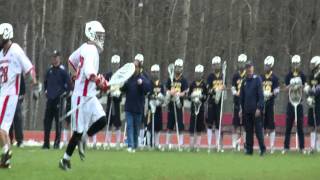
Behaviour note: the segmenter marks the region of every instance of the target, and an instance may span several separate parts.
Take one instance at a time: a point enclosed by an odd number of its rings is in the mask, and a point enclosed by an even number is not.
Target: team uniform
[[[314,104],[308,108],[308,126],[311,127],[319,126],[320,124],[320,95],[313,92],[311,92],[307,94],[307,96],[314,99]],[[311,89],[316,89],[316,87],[320,85],[320,77],[315,77],[315,75],[314,71],[312,71],[308,79],[308,83]]]
[[[275,129],[274,112],[274,105],[275,97],[273,94],[269,99],[265,99],[264,113],[263,114],[264,129],[274,130]],[[265,74],[261,75],[262,83],[263,90],[264,92],[273,93],[279,89],[279,80],[277,76],[271,71],[269,74]]]
[[[109,127],[115,126],[114,127],[117,129],[121,127],[122,123],[121,124],[120,113],[120,105],[122,98],[121,94],[119,97],[112,97],[109,95],[108,94],[108,98],[106,110],[108,116],[111,110],[111,114]],[[105,79],[109,81],[112,75],[112,72],[110,72],[105,74]],[[112,109],[110,109],[111,103],[112,105]]]
[[[295,114],[294,107],[289,101],[287,105],[286,116],[287,114],[286,123],[285,139],[284,144],[284,149],[287,150],[290,148],[290,142],[292,126],[293,126],[295,119]],[[304,148],[304,141],[303,122],[303,107],[301,103],[297,106],[297,126],[299,142],[299,146],[300,150],[303,150]],[[291,72],[291,71],[286,75],[285,79],[285,83],[287,86],[290,85],[290,81],[292,78],[299,77],[301,78],[302,84],[305,84],[306,80],[306,78],[303,72]]]
[[[164,94],[165,92],[164,87],[159,80],[158,80],[151,82],[152,89],[151,87],[151,92],[148,96],[148,97],[149,102],[152,98],[153,99],[159,95],[159,93]],[[156,133],[161,131],[163,127],[162,114],[162,106],[160,105],[156,107],[156,110],[154,116],[154,130]],[[152,118],[150,115],[150,120],[148,124],[148,130],[151,131],[152,129]],[[149,112],[151,112],[151,108],[149,104],[148,108]]]
[[[203,132],[205,129],[205,125],[204,106],[206,99],[207,94],[207,90],[206,83],[202,80],[200,81],[193,81],[190,86],[189,89],[189,97],[191,96],[192,92],[199,91],[200,91],[200,94],[202,94],[201,100],[201,104],[198,116],[196,118],[195,109],[195,105],[193,101],[191,104],[191,110],[190,123],[189,130],[190,134],[194,134],[196,128],[196,132],[199,133]]]
[[[181,75],[179,78],[174,78],[173,83],[174,84],[171,84],[171,80],[169,78],[166,84],[166,88],[169,90],[173,88],[178,92],[183,92],[187,90],[188,88],[188,83],[186,79]],[[169,130],[173,130],[175,125],[175,119],[174,104],[171,100],[168,106],[168,120],[167,127]],[[178,125],[179,131],[180,131],[184,130],[183,115],[183,97],[180,97],[180,100],[181,106],[179,107],[176,102],[176,106],[177,118]]]
[[[0,55],[0,81],[1,85],[0,100],[0,108],[1,112],[0,117],[0,128],[8,133],[11,126],[16,109],[17,104],[19,95],[20,88],[21,74],[30,72],[33,68],[33,67],[29,59],[25,54],[21,47],[17,43],[12,43],[7,52],[1,50]]]
[[[207,124],[210,129],[214,126],[212,125],[215,124],[215,128],[218,129],[219,129],[220,117],[221,103],[222,99],[221,96],[218,102],[215,101],[215,99],[218,94],[217,89],[221,89],[223,85],[223,78],[222,73],[217,74],[213,73],[211,73],[208,77],[207,81],[208,91],[208,109]]]
[[[70,55],[69,62],[74,68],[77,72],[77,76],[75,82],[74,90],[72,95],[71,102],[72,109],[79,105],[81,102],[86,102],[81,108],[77,109],[75,113],[73,113],[71,117],[72,123],[72,130],[81,133],[85,132],[90,124],[100,119],[101,117],[106,116],[102,106],[96,96],[97,92],[96,87],[96,83],[89,80],[91,76],[94,76],[98,74],[99,66],[99,54],[96,46],[92,44],[85,43]]]
[[[243,121],[242,123],[239,116],[240,108],[240,97],[235,95],[233,97],[233,104],[234,102],[233,109],[233,126],[237,128],[238,127],[242,125],[243,125]],[[235,89],[238,94],[240,94],[241,85],[243,80],[244,80],[245,76],[245,71],[241,72],[238,71],[238,72],[233,75],[232,81],[232,85]]]

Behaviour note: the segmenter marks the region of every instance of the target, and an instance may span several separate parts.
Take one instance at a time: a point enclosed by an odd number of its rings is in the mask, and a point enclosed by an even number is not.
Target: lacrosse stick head
[[[112,86],[117,87],[117,86],[119,87],[123,86],[124,83],[134,74],[135,70],[135,65],[132,63],[127,63],[117,70],[112,76],[109,82],[109,84],[112,88]]]
[[[292,105],[296,107],[297,106],[301,103],[302,95],[302,86],[301,86],[297,88],[295,86],[291,86],[289,89],[289,100]]]

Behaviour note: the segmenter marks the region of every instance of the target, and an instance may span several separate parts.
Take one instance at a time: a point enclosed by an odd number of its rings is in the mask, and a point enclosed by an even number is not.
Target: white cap
[[[134,60],[138,60],[139,62],[143,64],[144,60],[144,56],[142,54],[138,53],[135,57]]]
[[[272,56],[267,56],[264,61],[265,66],[266,65],[270,65],[272,68],[274,64],[274,57]]]
[[[157,64],[155,64],[151,66],[151,72],[155,72],[158,71],[156,72],[160,71],[160,66]]]
[[[320,57],[320,56],[315,56],[311,59],[310,64],[315,64],[316,66],[317,62],[319,65]]]
[[[176,58],[174,65],[177,66],[183,66],[183,60],[179,58],[177,60]]]
[[[238,57],[238,62],[245,63],[247,60],[247,55],[245,54],[240,54]]]
[[[291,60],[291,63],[300,63],[301,61],[301,57],[298,55],[294,55]]]
[[[3,23],[1,24],[0,25],[0,34],[4,40],[12,39],[13,37],[13,28],[11,24],[7,23]]]
[[[221,62],[221,58],[218,56],[216,56],[212,58],[212,64],[220,64]]]
[[[197,72],[202,73],[204,70],[204,66],[200,64],[199,63],[196,67],[195,65],[195,72]]]
[[[120,56],[118,55],[113,55],[111,59],[111,63],[116,63],[116,64],[120,63]]]

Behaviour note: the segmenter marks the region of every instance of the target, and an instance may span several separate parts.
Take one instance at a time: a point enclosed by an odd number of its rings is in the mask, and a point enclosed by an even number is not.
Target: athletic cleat
[[[13,151],[9,150],[6,152],[8,153],[2,154],[1,158],[0,167],[3,168],[11,168],[11,164],[10,161],[12,157],[12,152]]]
[[[71,170],[71,165],[70,160],[62,159],[59,161],[59,167],[63,170],[68,171],[66,170]]]
[[[282,152],[283,155],[287,154],[288,150],[289,149],[283,149]]]

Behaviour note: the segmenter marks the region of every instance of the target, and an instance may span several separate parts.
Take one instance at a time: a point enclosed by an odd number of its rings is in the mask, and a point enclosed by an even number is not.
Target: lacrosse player
[[[40,89],[36,90],[40,86],[35,86],[37,82],[34,68],[29,59],[24,52],[20,46],[12,41],[13,35],[13,28],[11,24],[7,23],[2,23],[0,26],[0,82],[1,86],[0,99],[0,107],[1,111],[0,120],[0,143],[2,147],[2,153],[1,157],[0,168],[11,168],[11,162],[12,152],[10,148],[10,139],[8,135],[9,130],[11,126],[17,106],[20,88],[21,73],[29,74],[33,84],[35,88],[34,91],[34,97],[37,98]]]
[[[208,95],[208,105],[207,126],[207,137],[209,149],[207,150],[210,152],[211,143],[212,139],[212,131],[213,125],[214,123],[215,127],[216,148],[218,148],[219,142],[221,145],[222,139],[222,135],[220,138],[220,142],[219,141],[220,114],[221,110],[222,92],[224,89],[222,68],[221,59],[219,56],[215,56],[212,60],[212,64],[213,72],[209,74],[208,79],[207,77]],[[222,148],[221,149],[223,152]]]
[[[201,141],[201,134],[204,130],[205,129],[204,118],[204,104],[206,100],[207,92],[207,88],[203,78],[204,66],[199,64],[195,67],[195,81],[192,82],[189,88],[189,92],[188,94],[189,98],[191,101],[191,108],[190,125],[189,129],[190,137],[190,145],[191,149],[197,148],[196,149],[197,153],[199,150],[200,145]]]
[[[240,134],[241,132],[241,126],[243,126],[244,125],[240,118],[239,114],[240,110],[240,91],[242,82],[245,77],[246,72],[245,67],[245,65],[247,61],[247,56],[244,54],[239,54],[237,64],[238,68],[237,72],[233,75],[231,91],[233,96],[233,104],[234,102],[233,109],[233,123],[232,142],[232,147],[236,150],[240,151],[240,141],[241,135],[241,133],[239,138],[238,134],[238,129],[240,126]],[[243,132],[243,133],[245,136],[245,133]]]
[[[304,88],[304,93],[305,93],[307,97],[308,113],[308,124],[309,128],[308,129],[310,132],[310,151],[308,152],[312,153],[316,151],[317,146],[317,128],[320,124],[320,96],[319,92],[320,88],[320,79],[319,72],[320,58],[319,56],[315,56],[311,59],[310,64],[310,69],[311,71],[307,82]]]
[[[152,145],[154,144],[156,148],[161,149],[160,142],[159,144],[160,138],[160,132],[162,129],[162,105],[164,102],[164,94],[165,92],[163,84],[160,81],[160,66],[157,64],[155,64],[151,66],[151,80],[152,80],[151,84],[152,88],[151,87],[151,92],[148,96],[149,105],[148,118],[148,130],[147,135],[148,145]],[[155,142],[151,141],[151,136],[154,141]],[[152,121],[152,116],[154,116],[154,118]],[[153,131],[154,129],[154,133],[152,133]]]
[[[116,128],[115,129],[116,137],[116,144],[117,150],[120,146],[121,134],[121,125],[122,125],[120,117],[120,104],[122,99],[121,94],[120,88],[111,86],[112,91],[111,92],[108,96],[106,111],[108,117],[108,121],[107,126],[105,137],[105,142],[104,147],[108,149],[110,148],[110,145],[112,137],[112,127]],[[111,67],[112,71],[105,74],[105,78],[109,81],[113,73],[114,72],[119,69],[120,65],[120,56],[118,55],[113,55],[111,59]]]
[[[272,71],[274,63],[274,57],[272,56],[267,56],[264,61],[264,71],[265,71],[263,75],[261,75],[263,88],[264,102],[265,103],[263,116],[264,128],[265,129],[269,131],[270,143],[270,151],[272,155],[274,152],[274,147],[276,134],[275,131],[274,110],[274,104],[275,98],[279,93],[280,92],[279,83],[278,77]]]
[[[306,78],[304,74],[300,69],[301,63],[301,59],[299,55],[294,55],[291,60],[291,68],[290,72],[286,75],[285,79],[285,83],[289,92],[289,101],[287,105],[287,109],[286,116],[287,114],[286,123],[285,137],[284,144],[284,148],[282,152],[284,155],[290,148],[290,143],[291,133],[292,127],[295,121],[295,117],[296,119],[297,127],[297,132],[299,140],[299,149],[301,153],[305,153],[304,148],[304,143],[303,120],[303,107],[301,103],[302,91],[303,86],[306,82]],[[295,108],[293,104],[297,103],[297,108]],[[297,117],[296,117],[295,116],[295,109],[297,112]]]
[[[74,69],[76,73],[74,90],[72,96],[72,108],[78,108],[75,113],[72,114],[72,122],[73,134],[68,144],[66,151],[63,156],[63,157],[59,162],[59,167],[64,170],[68,170],[71,169],[70,159],[78,143],[79,154],[81,159],[84,160],[84,145],[88,136],[91,137],[105,127],[107,123],[106,115],[101,104],[96,96],[98,87],[103,92],[108,91],[108,83],[102,75],[98,74],[99,66],[99,55],[103,50],[104,44],[105,30],[99,21],[91,21],[85,24],[85,34],[88,39],[88,41],[80,46],[77,50],[73,52],[69,58],[69,63]],[[87,126],[91,124],[90,128]]]
[[[177,59],[174,64],[174,74],[173,83],[171,83],[171,79],[169,77],[166,84],[167,91],[166,94],[166,99],[169,99],[170,101],[168,105],[168,118],[167,129],[168,129],[166,137],[166,144],[169,150],[170,148],[171,150],[171,133],[173,132],[174,128],[180,132],[184,131],[183,114],[183,98],[185,97],[188,90],[188,83],[186,79],[183,75],[183,63],[184,63],[182,59]],[[178,141],[179,147],[183,144],[183,135],[182,133],[178,133],[179,135],[178,140],[179,138],[179,143]],[[175,127],[176,122],[178,127]]]

